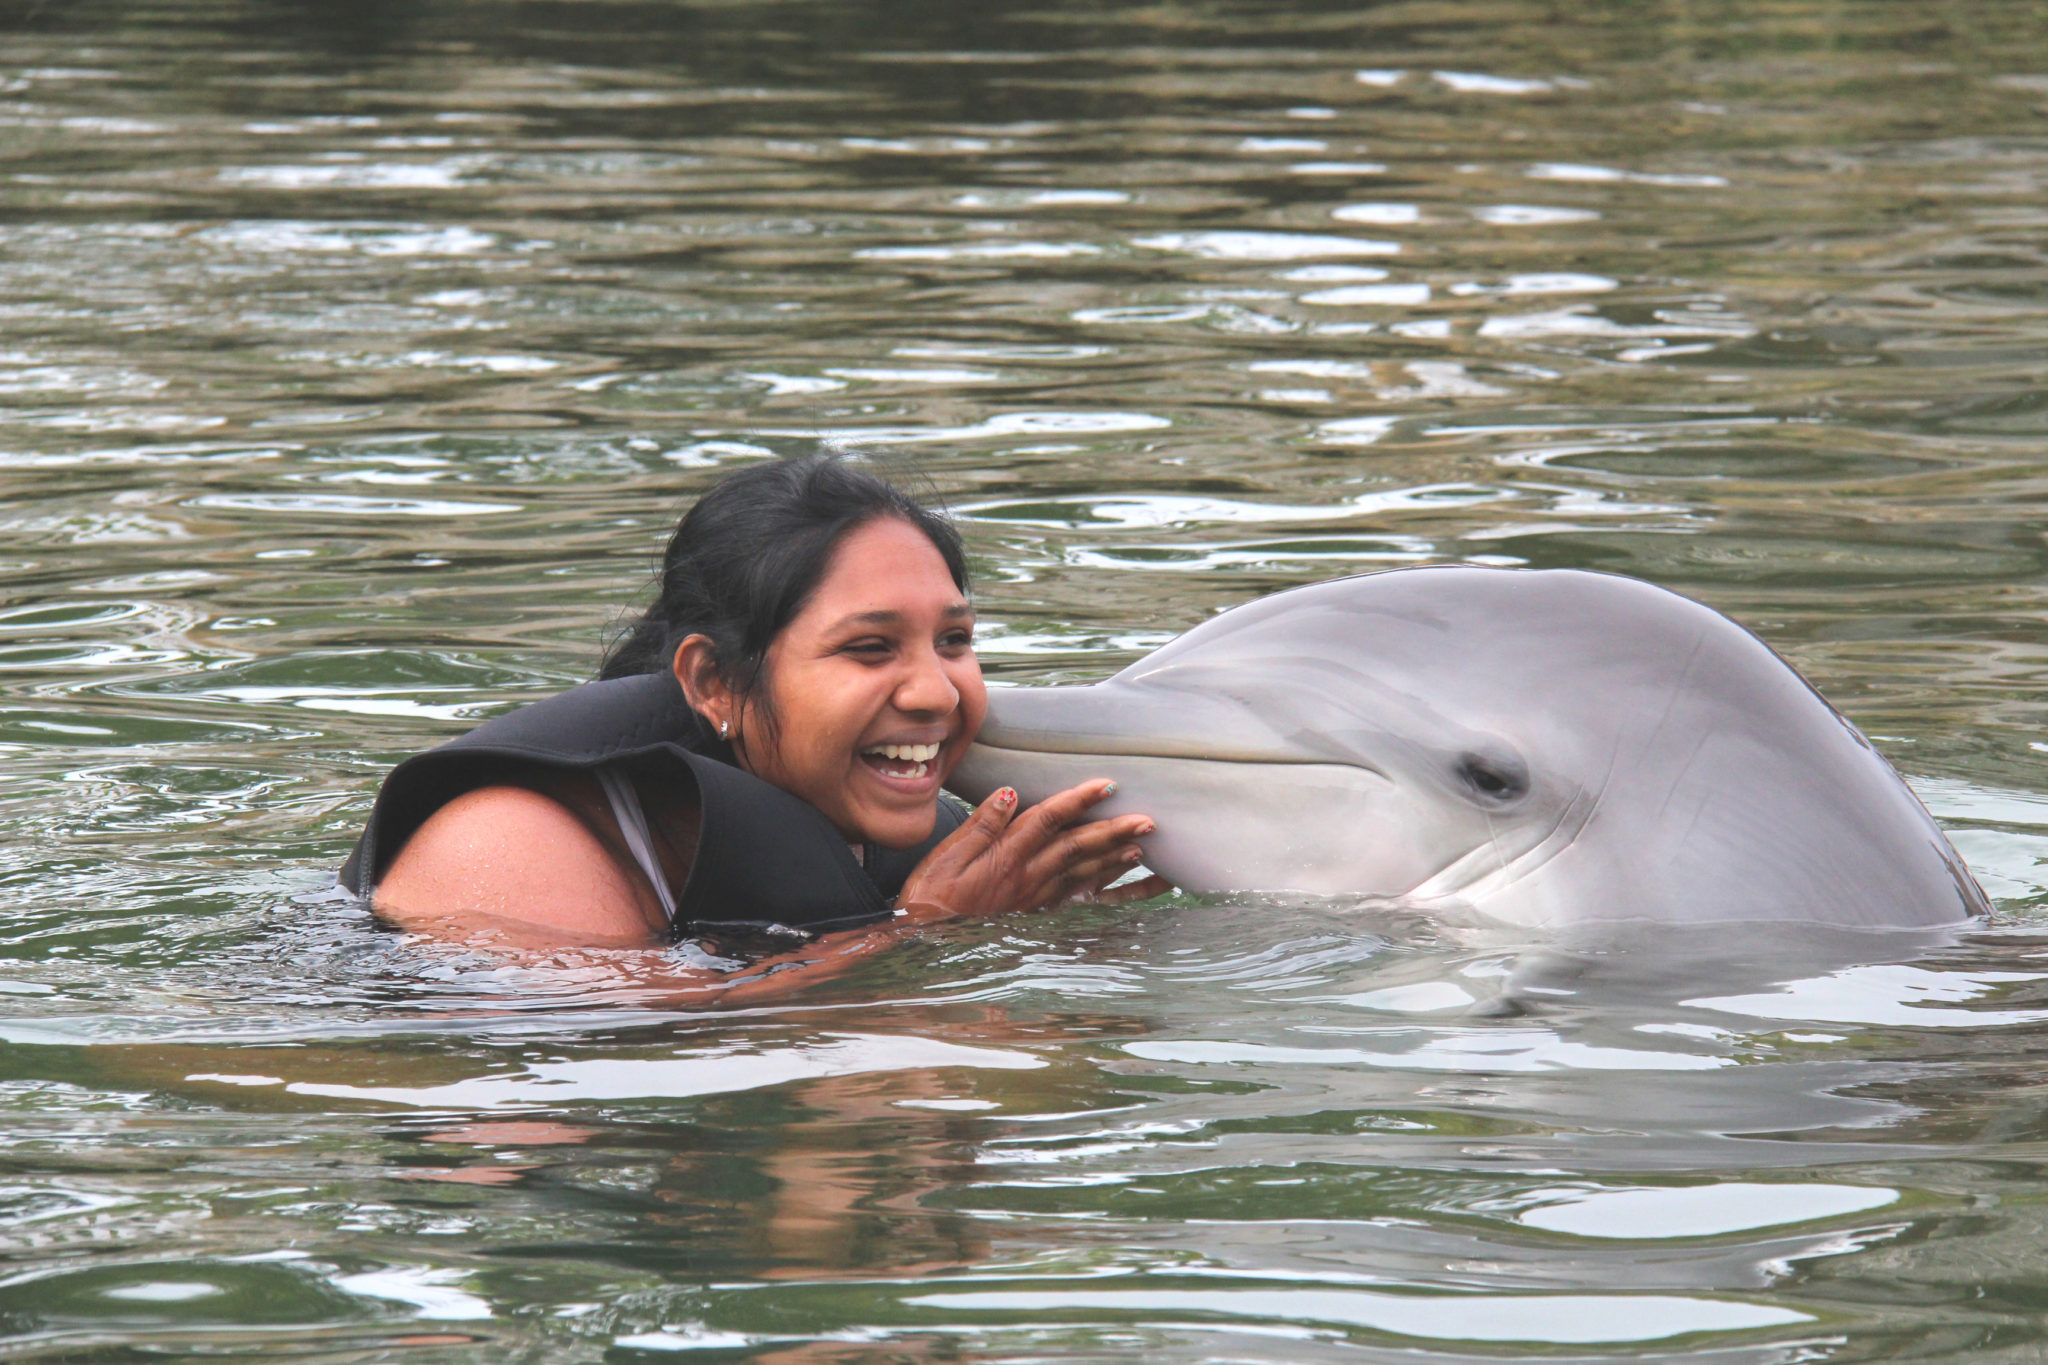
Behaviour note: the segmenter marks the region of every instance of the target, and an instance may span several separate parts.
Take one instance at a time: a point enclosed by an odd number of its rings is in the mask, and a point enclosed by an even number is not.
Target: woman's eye
[[[973,646],[973,637],[971,632],[963,631],[950,633],[940,638],[940,648],[956,650],[971,650]]]
[[[843,652],[864,657],[880,657],[886,655],[890,650],[888,643],[880,640],[865,639],[852,642],[843,647]]]

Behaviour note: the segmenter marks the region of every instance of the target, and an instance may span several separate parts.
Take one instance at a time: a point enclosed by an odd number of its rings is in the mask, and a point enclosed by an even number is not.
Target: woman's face
[[[972,644],[973,612],[929,538],[905,521],[888,516],[862,525],[842,537],[811,599],[774,640],[767,654],[766,685],[777,723],[765,727],[757,711],[738,716],[739,754],[746,769],[817,807],[848,838],[899,848],[913,846],[931,834],[939,789],[963,757],[986,713],[986,691]]]

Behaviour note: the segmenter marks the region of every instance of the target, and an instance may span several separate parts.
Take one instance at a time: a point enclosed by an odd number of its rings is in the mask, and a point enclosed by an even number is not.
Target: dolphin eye
[[[1525,772],[1518,763],[1467,753],[1458,760],[1457,777],[1468,789],[1491,802],[1503,803],[1524,795],[1528,788],[1528,780]]]

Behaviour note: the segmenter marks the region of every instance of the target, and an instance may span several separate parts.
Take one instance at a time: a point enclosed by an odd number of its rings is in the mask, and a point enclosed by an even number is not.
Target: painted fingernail
[[[1014,804],[1017,798],[1017,794],[1014,789],[1006,787],[995,793],[995,804],[1000,808],[1007,808]]]
[[[1142,851],[1134,848],[1126,852],[1123,856],[1123,862],[1133,864],[1139,862],[1142,856]]]
[[[1113,781],[1106,784],[1101,794],[1105,798],[1114,794],[1118,789],[1117,784]]]
[[[1140,837],[1152,834],[1156,831],[1156,825],[1152,822],[1148,820],[1139,826],[1135,832]]]

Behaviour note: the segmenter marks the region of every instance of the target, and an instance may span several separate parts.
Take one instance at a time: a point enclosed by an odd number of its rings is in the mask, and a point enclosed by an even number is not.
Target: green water
[[[2032,3],[960,4],[804,2],[10,3],[0,8],[0,1360],[1360,1361],[2034,1362],[2048,1352],[2048,781],[2042,778],[2048,403],[2048,26]],[[584,678],[682,505],[746,460],[824,449],[868,455],[927,483],[959,511],[979,574],[985,668],[1009,682],[1100,676],[1231,602],[1334,574],[1442,560],[1616,569],[1695,595],[1759,630],[1875,739],[1930,804],[2002,910],[1954,941],[1795,939],[1757,927],[1568,945],[1333,906],[1175,902],[946,927],[783,1003],[729,1010],[679,1004],[636,958],[503,960],[380,934],[330,883],[387,765],[485,716]]]

